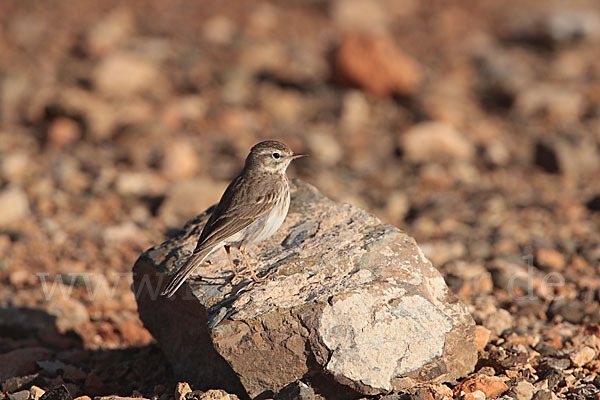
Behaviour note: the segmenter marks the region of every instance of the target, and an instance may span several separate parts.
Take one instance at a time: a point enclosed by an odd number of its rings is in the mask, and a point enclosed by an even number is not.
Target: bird
[[[253,281],[263,281],[255,273],[246,251],[249,246],[266,240],[278,230],[288,213],[290,201],[290,189],[286,171],[292,160],[305,156],[305,154],[296,154],[284,143],[272,139],[255,144],[251,149],[245,161],[244,167],[240,174],[231,181],[201,232],[193,253],[171,278],[161,294],[167,297],[173,296],[183,283],[204,260],[210,254],[223,247],[226,253],[234,275],[238,275],[231,256],[230,247],[238,248],[251,273]]]

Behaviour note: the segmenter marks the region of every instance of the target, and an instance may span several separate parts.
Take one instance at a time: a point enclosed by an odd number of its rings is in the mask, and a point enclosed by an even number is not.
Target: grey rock
[[[17,392],[8,394],[8,399],[11,400],[28,400],[30,395],[30,394],[29,390],[22,390]]]
[[[368,394],[375,394],[406,390],[433,383],[452,381],[471,372],[477,359],[477,350],[473,341],[475,325],[464,305],[451,295],[441,275],[425,257],[413,239],[396,228],[383,223],[362,209],[328,200],[309,184],[293,182],[291,209],[283,227],[269,240],[249,250],[256,269],[261,276],[267,276],[265,282],[253,283],[243,269],[240,277],[233,278],[224,251],[215,252],[207,260],[207,264],[186,282],[173,298],[167,299],[158,295],[167,275],[184,263],[194,246],[207,215],[203,214],[189,222],[177,236],[145,252],[135,264],[133,288],[142,320],[163,349],[178,377],[201,389],[219,387],[243,397],[278,391],[305,376],[311,376],[326,386]]]
[[[313,389],[301,381],[297,381],[290,384],[285,387],[275,396],[275,400],[314,400],[317,398],[315,393]]]
[[[509,392],[509,395],[517,400],[528,400],[532,399],[533,395],[534,395],[535,389],[534,385],[529,382],[525,380],[521,380],[513,386]]]
[[[43,386],[45,385],[45,379],[38,374],[30,374],[32,375],[18,376],[9,378],[3,381],[1,387],[2,391],[11,393],[27,389],[34,385]]]
[[[41,396],[39,400],[72,400],[73,398],[64,384],[53,389],[48,391]]]

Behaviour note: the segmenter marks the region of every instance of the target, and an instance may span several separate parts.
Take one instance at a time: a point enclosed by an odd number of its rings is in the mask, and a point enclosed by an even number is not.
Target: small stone
[[[378,96],[401,95],[411,95],[421,83],[421,68],[418,63],[395,46],[392,39],[386,36],[378,36],[347,34],[342,40],[335,53],[333,70],[335,78],[340,82],[356,85]]]
[[[493,398],[503,393],[509,389],[503,378],[495,376],[477,375],[468,379],[455,388],[455,395],[465,394],[481,391],[485,394],[485,398]]]
[[[548,138],[540,139],[535,145],[533,159],[535,164],[548,173],[558,174],[558,173],[576,176],[584,174],[588,171],[597,169],[600,165],[600,160],[594,146],[594,142],[585,137],[573,139],[557,136],[550,139]]]
[[[48,128],[47,137],[50,144],[59,147],[65,147],[72,144],[81,138],[82,133],[80,124],[72,119],[64,117],[58,117],[51,122]]]
[[[33,285],[39,281],[36,275],[29,271],[25,270],[17,270],[12,272],[11,272],[8,278],[9,283],[13,286],[17,288],[22,288],[28,285]]]
[[[62,385],[43,393],[45,394],[40,397],[40,400],[73,400],[72,396],[71,395],[65,386],[66,385]]]
[[[485,400],[486,398],[486,396],[484,392],[480,390],[476,390],[476,391],[469,393],[468,393],[461,397],[464,400]]]
[[[535,256],[535,261],[536,265],[542,268],[552,270],[561,271],[565,268],[566,262],[564,256],[558,251],[554,249],[548,248],[541,248],[537,250]]]
[[[344,156],[342,147],[333,135],[322,132],[314,133],[306,136],[308,153],[323,165],[329,167],[336,165]]]
[[[89,396],[85,395],[83,395],[81,396],[77,397],[73,400],[92,400]]]
[[[546,14],[542,24],[539,25],[541,34],[547,35],[555,44],[567,44],[578,41],[594,39],[600,36],[600,15],[596,12],[586,9],[566,8],[568,9],[558,9]]]
[[[119,225],[109,226],[104,229],[102,237],[105,244],[113,244],[136,243],[139,239],[143,237],[143,233],[137,225],[131,221],[126,221]]]
[[[345,134],[352,135],[368,123],[370,116],[370,106],[363,92],[356,90],[350,90],[344,95],[343,102],[342,111],[340,119],[340,124]]]
[[[29,390],[31,395],[31,400],[38,400],[45,392],[44,390],[37,386],[33,385]]]
[[[562,298],[558,298],[550,304],[547,312],[550,318],[559,315],[566,321],[576,324],[581,324],[586,315],[586,309],[589,303],[587,304],[577,299],[569,300]]]
[[[389,218],[391,223],[395,225],[400,226],[401,221],[403,221],[406,215],[410,209],[410,201],[406,193],[402,191],[393,191],[387,198],[385,209],[385,211]]]
[[[0,228],[4,227],[8,227],[28,216],[30,212],[29,205],[29,201],[27,195],[24,190],[17,186],[9,186],[0,191]]]
[[[166,176],[173,179],[178,179],[193,177],[197,171],[199,163],[197,155],[192,143],[183,139],[168,142],[165,152],[165,155],[162,164],[162,169]]]
[[[581,367],[585,365],[591,361],[596,357],[596,353],[593,348],[586,346],[587,347],[580,348],[573,351],[569,354],[569,358],[572,364],[576,367]]]
[[[110,97],[123,98],[129,98],[141,94],[150,94],[148,93],[164,94],[167,90],[167,84],[158,67],[151,61],[141,56],[135,54],[122,52],[111,54],[102,60],[97,66],[93,72],[93,81],[96,88],[102,93]]]
[[[26,389],[30,389],[30,386],[35,385],[33,384],[44,385],[45,383],[44,378],[37,374],[12,377],[4,380],[1,385],[2,391],[11,393]]]
[[[474,155],[475,151],[473,144],[463,135],[451,126],[441,122],[422,122],[411,127],[400,136],[399,143],[403,150],[403,154],[409,161],[418,162],[436,162],[469,160]]]
[[[535,392],[535,388],[533,384],[525,380],[520,380],[517,384],[512,387],[509,393],[513,397],[517,400],[530,400]]]
[[[477,346],[478,351],[483,351],[489,340],[491,332],[486,327],[479,325],[477,325],[475,329],[475,342]]]
[[[341,31],[350,31],[374,34],[386,34],[391,20],[391,16],[388,11],[387,7],[383,7],[383,3],[378,1],[362,0],[337,0],[330,3],[331,7],[330,13],[333,22]]]
[[[218,389],[212,389],[207,391],[200,395],[199,400],[239,400],[239,399],[236,395],[227,393],[226,391]]]
[[[7,181],[18,184],[22,184],[30,175],[32,171],[32,162],[30,157],[27,153],[14,150],[9,153],[3,153],[0,163],[0,172]]]
[[[149,172],[142,172],[124,171],[118,175],[115,184],[116,189],[119,194],[123,195],[152,196],[162,195],[166,189],[166,182],[162,179],[154,174]]]
[[[288,385],[278,392],[275,396],[275,400],[315,400],[316,396],[314,390],[310,387],[301,381],[297,381]]]
[[[85,41],[86,50],[92,56],[99,57],[104,55],[118,47],[119,43],[124,43],[127,39],[134,31],[134,20],[131,11],[125,7],[117,8],[109,13],[92,26],[86,34]]]
[[[185,400],[187,394],[192,392],[190,385],[186,382],[178,382],[175,389],[175,399],[178,400]]]
[[[30,395],[30,391],[28,390],[22,390],[17,392],[8,394],[8,399],[11,400],[29,400]]]
[[[483,325],[496,335],[501,336],[504,331],[513,327],[514,319],[512,315],[508,311],[504,309],[498,309],[497,312],[491,314],[487,316],[483,322]]]
[[[553,400],[553,396],[551,391],[547,390],[538,390],[533,397],[533,400]]]
[[[220,14],[209,19],[203,23],[203,28],[202,30],[203,36],[208,42],[219,45],[225,45],[229,43],[233,40],[237,30],[236,24],[230,19]]]

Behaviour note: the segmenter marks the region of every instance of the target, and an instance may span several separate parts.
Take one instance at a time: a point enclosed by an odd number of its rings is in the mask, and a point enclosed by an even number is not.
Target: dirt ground
[[[139,396],[169,400],[177,383],[162,354],[138,319],[130,273],[137,256],[218,200],[228,181],[238,172],[249,148],[260,139],[275,138],[311,156],[293,163],[287,175],[308,181],[333,199],[357,205],[412,234],[456,294],[467,305],[478,325],[479,364],[468,378],[414,396],[478,398],[504,396],[520,399],[600,399],[600,4],[597,0],[560,2],[533,0],[424,0],[158,1],[57,1],[4,0],[0,5],[0,358],[1,399],[23,400],[64,384],[72,396]]]

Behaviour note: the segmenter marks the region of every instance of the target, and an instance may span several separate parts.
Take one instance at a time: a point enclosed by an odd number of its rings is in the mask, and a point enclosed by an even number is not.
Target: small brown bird
[[[230,247],[235,247],[239,249],[255,281],[259,280],[255,273],[247,256],[245,250],[249,245],[265,240],[275,233],[283,222],[288,212],[290,200],[289,184],[286,175],[286,170],[292,160],[305,155],[293,153],[289,147],[279,141],[263,141],[254,146],[247,157],[243,171],[230,183],[203,229],[194,251],[186,263],[175,273],[161,294],[170,297],[175,293],[185,280],[203,261],[208,255],[224,246],[234,275],[236,271],[230,252]]]

